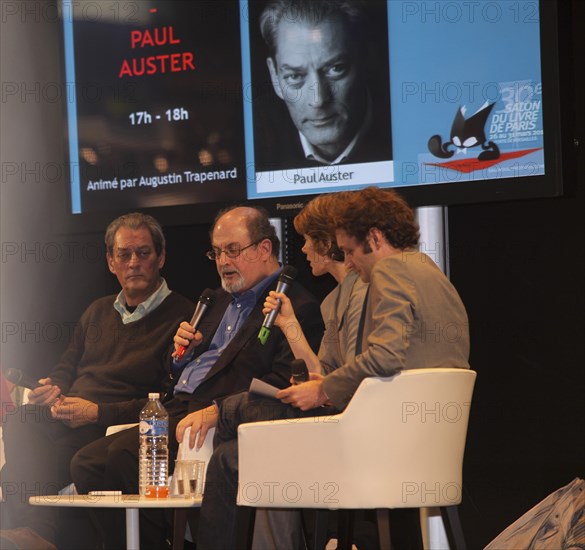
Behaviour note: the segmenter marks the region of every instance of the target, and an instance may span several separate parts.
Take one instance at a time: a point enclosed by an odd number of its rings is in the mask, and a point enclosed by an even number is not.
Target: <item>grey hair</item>
[[[123,227],[131,229],[138,229],[144,227],[150,231],[157,256],[161,255],[165,249],[166,245],[165,237],[160,223],[152,216],[138,212],[133,212],[119,217],[112,221],[107,228],[104,239],[108,254],[112,255],[113,251],[115,236],[118,230]]]

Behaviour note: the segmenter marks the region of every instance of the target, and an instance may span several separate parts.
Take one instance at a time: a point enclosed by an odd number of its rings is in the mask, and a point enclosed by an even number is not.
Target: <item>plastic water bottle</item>
[[[139,487],[140,495],[151,498],[166,498],[169,492],[168,483],[168,413],[160,402],[158,393],[148,393],[149,400],[140,413],[139,420],[140,447],[139,454]]]

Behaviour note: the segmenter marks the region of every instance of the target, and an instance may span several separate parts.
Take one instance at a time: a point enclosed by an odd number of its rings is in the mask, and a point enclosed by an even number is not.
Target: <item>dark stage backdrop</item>
[[[485,206],[452,207],[449,211],[451,278],[461,294],[469,313],[471,334],[471,365],[478,373],[470,421],[464,467],[462,519],[469,548],[481,548],[512,522],[554,490],[585,474],[585,410],[582,399],[585,394],[583,296],[584,261],[582,237],[583,231],[583,192],[581,188],[576,197]]]

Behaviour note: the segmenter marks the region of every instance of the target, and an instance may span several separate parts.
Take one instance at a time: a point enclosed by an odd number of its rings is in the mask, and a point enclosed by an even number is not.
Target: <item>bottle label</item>
[[[152,419],[148,420],[141,420],[139,424],[139,431],[141,435],[156,436],[168,435],[168,419]]]

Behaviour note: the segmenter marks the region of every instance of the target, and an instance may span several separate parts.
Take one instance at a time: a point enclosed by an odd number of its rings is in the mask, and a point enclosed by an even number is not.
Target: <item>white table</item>
[[[89,495],[46,495],[29,497],[29,504],[37,506],[84,507],[89,508],[124,508],[126,512],[126,538],[128,550],[139,550],[139,509],[144,508],[197,508],[201,506],[202,497],[193,498],[171,497],[160,499],[148,498],[135,495],[98,496]],[[176,528],[173,538],[173,549],[179,549],[183,547],[185,527],[183,523],[183,532],[178,535]]]

